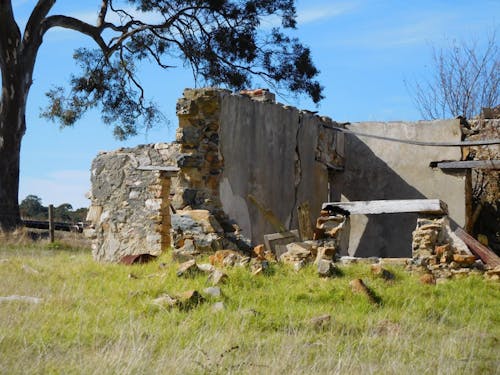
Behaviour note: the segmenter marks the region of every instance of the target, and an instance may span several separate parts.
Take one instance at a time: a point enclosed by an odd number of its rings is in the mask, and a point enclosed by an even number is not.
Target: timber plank
[[[500,265],[500,257],[497,255],[490,249],[482,244],[473,237],[466,232],[462,228],[458,227],[455,231],[455,234],[468,246],[472,253],[481,259],[484,263],[489,265],[493,267],[493,268]]]
[[[407,200],[381,200],[365,201],[337,202],[325,203],[321,206],[324,211],[328,206],[337,207],[347,211],[351,214],[365,214],[363,215],[374,214],[401,213],[422,213],[441,214],[443,215],[448,213],[447,205],[442,201],[438,199],[411,199]]]
[[[500,169],[500,160],[467,160],[465,161],[457,161],[439,162],[435,163],[436,167],[443,169],[470,169],[474,168],[479,169]]]

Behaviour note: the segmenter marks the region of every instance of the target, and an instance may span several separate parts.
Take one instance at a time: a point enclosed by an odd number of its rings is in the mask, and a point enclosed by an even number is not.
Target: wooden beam
[[[351,214],[365,214],[363,215],[374,214],[401,213],[422,213],[439,214],[443,215],[448,213],[447,205],[442,201],[438,199],[412,199],[408,200],[383,200],[365,201],[339,202],[323,203],[322,209],[327,211],[328,207],[338,207],[349,212]]]
[[[481,259],[484,263],[489,265],[494,268],[500,264],[500,257],[497,255],[490,249],[482,244],[473,237],[471,236],[460,227],[455,230],[455,234],[468,246],[472,253]]]
[[[178,167],[172,166],[139,166],[138,165],[137,170],[146,171],[158,171],[163,173],[168,177],[172,177],[176,176],[180,169]]]
[[[465,161],[454,161],[432,162],[430,167],[436,167],[442,169],[474,169],[472,168],[481,169],[500,169],[500,160],[467,160]]]

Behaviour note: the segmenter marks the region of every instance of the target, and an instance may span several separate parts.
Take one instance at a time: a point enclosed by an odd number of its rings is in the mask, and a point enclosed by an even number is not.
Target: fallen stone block
[[[177,270],[177,276],[180,277],[189,277],[194,275],[200,272],[195,260],[190,260],[181,264],[180,264]]]
[[[222,283],[225,282],[228,278],[227,274],[221,271],[216,269],[210,274],[208,278],[208,282],[212,283],[212,285],[217,285]]]
[[[221,291],[220,287],[214,286],[212,286],[204,289],[204,293],[209,295],[212,297],[220,297],[221,295]]]
[[[264,241],[266,250],[272,253],[278,259],[280,259],[280,256],[287,251],[286,245],[290,243],[300,241],[299,234],[298,230],[292,230],[290,231],[264,235]]]
[[[210,264],[217,266],[233,266],[240,261],[243,255],[233,250],[225,249],[227,250],[219,250],[209,257]]]
[[[225,306],[223,302],[222,301],[218,301],[212,305],[212,311],[217,312],[225,310]]]
[[[311,318],[309,322],[316,327],[323,327],[330,323],[331,319],[331,315],[327,314],[326,314]]]
[[[362,279],[353,279],[349,284],[353,293],[356,293],[365,295],[370,303],[379,305],[381,302],[380,298],[369,288],[365,284]]]
[[[197,264],[198,269],[203,272],[206,273],[211,273],[215,271],[216,269],[214,266],[208,263],[205,263],[201,264]]]
[[[470,266],[475,263],[475,262],[477,258],[473,255],[453,254],[453,261],[463,266]]]
[[[312,245],[310,243],[304,242],[293,242],[291,243],[286,245],[287,252],[285,252],[291,256],[295,256],[303,259],[309,257],[311,254],[312,249]]]
[[[423,284],[431,285],[435,285],[436,283],[436,279],[434,275],[430,273],[426,273],[419,278],[419,281]]]
[[[301,260],[294,263],[293,262],[293,267],[296,272],[300,271],[301,269],[305,267],[306,263],[306,261],[305,260]]]
[[[258,261],[253,263],[252,263],[250,267],[251,269],[252,275],[257,276],[255,275],[263,274],[267,273],[267,272],[269,269],[269,263],[266,261]]]
[[[253,253],[256,258],[263,260],[265,259],[265,247],[263,244],[259,244],[261,245],[258,245],[253,248]]]
[[[321,246],[317,248],[316,260],[315,258],[314,264],[319,264],[317,263],[321,260],[328,260],[333,261],[336,254],[336,248],[332,246]]]
[[[395,279],[395,275],[391,272],[386,269],[380,264],[373,264],[371,267],[371,271],[374,275],[383,279],[387,281]]]
[[[329,260],[322,259],[318,261],[317,266],[317,271],[319,276],[322,277],[329,277],[334,276],[337,271],[337,269],[333,261]]]
[[[179,302],[177,299],[165,294],[162,295],[156,298],[151,301],[152,304],[157,305],[161,307],[166,307],[171,308],[177,306]]]
[[[204,297],[197,291],[195,290],[189,290],[178,295],[179,307],[184,310],[188,310],[192,308],[197,306],[205,301]]]

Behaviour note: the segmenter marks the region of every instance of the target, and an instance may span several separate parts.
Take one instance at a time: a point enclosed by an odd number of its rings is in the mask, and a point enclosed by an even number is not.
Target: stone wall
[[[115,261],[126,255],[146,253],[157,255],[172,243],[180,257],[222,249],[248,248],[263,242],[263,235],[278,232],[276,221],[287,229],[298,229],[297,208],[306,203],[310,208],[310,220],[315,223],[323,203],[338,200],[413,199],[429,198],[440,199],[449,204],[451,225],[464,225],[466,176],[463,172],[446,173],[428,166],[433,161],[461,159],[461,148],[424,147],[348,135],[344,145],[344,134],[330,128],[343,126],[327,118],[274,102],[274,96],[267,91],[257,90],[235,95],[226,90],[208,88],[192,90],[187,88],[177,104],[179,124],[174,143],[149,145],[100,154],[92,164],[92,205],[89,216],[94,226],[86,232],[94,239],[93,251],[97,260]],[[360,256],[411,257],[411,234],[416,222],[416,215],[393,215],[351,216],[350,254]],[[400,139],[430,141],[460,141],[462,136],[458,119],[447,121],[408,123],[361,123],[349,125],[351,130]],[[170,178],[158,171],[139,171],[138,166],[177,166],[179,170],[175,177]]]
[[[466,194],[466,174],[463,170],[450,173],[429,166],[432,161],[461,160],[462,155],[460,147],[438,147],[420,146],[352,135],[347,135],[346,140],[345,170],[335,175],[333,179],[334,200],[353,201],[401,199],[440,199],[448,204],[451,224],[464,226],[466,218],[465,198]],[[351,216],[350,254],[358,256],[411,257],[412,232],[417,218],[416,214],[386,214],[384,215],[355,215]],[[460,142],[462,136],[459,119],[428,122],[393,122],[383,123],[377,122],[353,123],[347,127],[353,131],[400,139],[433,142]]]
[[[124,255],[135,255],[147,253],[153,255],[158,255],[170,246],[170,218],[169,197],[171,189],[171,178],[164,172],[159,171],[139,170],[140,166],[161,165],[175,165],[180,149],[178,144],[155,144],[139,146],[135,148],[125,148],[110,152],[102,152],[94,159],[91,169],[91,205],[87,218],[91,225],[85,232],[86,236],[92,239],[92,247],[94,258],[100,261],[119,261]]]
[[[182,254],[211,251],[223,248],[249,248],[253,244],[263,243],[263,234],[277,232],[266,217],[249,199],[250,194],[288,228],[297,228],[297,206],[307,201],[311,209],[311,221],[315,220],[323,202],[327,200],[329,168],[343,168],[343,135],[324,128],[336,124],[329,119],[275,103],[273,94],[260,90],[235,95],[226,90],[207,88],[194,90],[186,89],[176,105],[179,122],[175,143],[147,145],[100,154],[92,163],[92,204],[89,216],[92,226],[86,233],[93,239],[93,250],[96,260],[116,261],[127,255],[147,253],[157,255],[171,242]],[[157,171],[139,171],[138,166],[166,166],[178,166],[179,172],[171,180]],[[175,212],[169,212],[170,203]]]

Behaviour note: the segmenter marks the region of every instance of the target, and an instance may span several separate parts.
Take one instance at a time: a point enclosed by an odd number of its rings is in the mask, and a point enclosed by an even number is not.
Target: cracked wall
[[[320,212],[321,204],[328,201],[328,165],[341,168],[343,164],[343,135],[324,128],[322,125],[339,125],[327,118],[318,116],[310,112],[270,102],[260,102],[241,95],[224,95],[221,102],[220,149],[224,164],[219,187],[220,198],[224,212],[237,223],[245,235],[249,237],[253,243],[261,243],[264,234],[277,232],[257,207],[248,200],[248,194],[252,195],[267,209],[271,210],[276,217],[289,229],[298,228],[297,207],[305,202],[309,203],[312,223]]]

